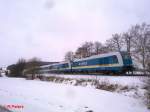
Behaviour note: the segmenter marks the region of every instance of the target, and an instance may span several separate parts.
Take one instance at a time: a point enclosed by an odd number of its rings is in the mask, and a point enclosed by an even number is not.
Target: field
[[[112,84],[117,84],[130,87],[131,85],[138,88],[136,88],[138,93],[137,98],[136,95],[135,90],[126,91],[124,92],[120,92],[116,90],[111,92],[107,90],[96,89],[91,85],[90,84],[86,86],[78,85],[68,82],[65,81],[60,83],[36,80],[28,80],[21,78],[14,78],[0,77],[0,105],[4,106],[11,110],[15,112],[148,112],[148,111],[142,100],[143,96],[144,89],[141,88],[144,84],[143,79],[132,78],[132,79],[124,77],[125,78],[119,77],[118,78],[102,77],[98,80],[100,81],[107,81]],[[18,108],[14,107],[17,105],[22,106],[22,108]],[[76,81],[77,77],[71,79],[71,81]],[[8,105],[12,107],[8,108]]]

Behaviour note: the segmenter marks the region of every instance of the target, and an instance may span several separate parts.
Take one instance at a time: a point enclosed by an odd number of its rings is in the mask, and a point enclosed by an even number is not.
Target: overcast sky
[[[103,43],[114,33],[120,33],[126,31],[132,25],[139,23],[145,22],[150,23],[150,0],[0,0],[0,66],[5,66],[16,62],[19,58],[23,58],[28,59],[34,57],[38,57],[45,61],[59,61],[63,60],[65,52],[70,51],[70,50],[75,51],[77,47],[86,41],[99,41]]]

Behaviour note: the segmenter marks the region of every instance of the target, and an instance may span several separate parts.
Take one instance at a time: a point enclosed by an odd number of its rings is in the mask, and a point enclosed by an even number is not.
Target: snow
[[[102,81],[106,81],[110,83],[124,85],[129,86],[133,85],[131,86],[139,86],[144,85],[144,80],[145,78],[141,76],[137,77],[125,76],[100,76],[96,75],[98,76],[87,75],[79,74],[75,75],[75,74],[73,75],[69,74],[71,75],[67,75],[63,74],[65,75],[60,74],[62,75],[54,74],[44,74],[44,76],[50,76],[61,77],[73,79],[94,79],[98,80],[102,82]]]
[[[0,76],[2,77],[6,77],[5,73],[1,73]]]
[[[76,84],[76,80],[81,80],[79,79],[83,80],[81,79],[88,80],[86,81],[80,85],[83,86],[89,87],[94,88],[96,88],[94,87],[92,82],[88,82],[89,79],[98,80],[100,84],[103,84],[104,83],[108,85],[110,84],[111,85],[118,85],[121,87],[117,89],[119,90],[114,91],[121,94],[122,94],[126,96],[132,97],[140,99],[145,99],[145,94],[146,90],[144,88],[145,84],[145,80],[146,78],[142,76],[137,76],[139,77],[135,76],[136,77],[132,76],[111,76],[107,75],[103,76],[102,75],[100,76],[96,75],[98,76],[91,75],[75,74],[74,75],[64,74],[58,75],[60,74],[42,74],[47,77],[51,76],[58,77],[62,77],[66,79],[70,78],[69,82],[68,80],[62,82],[62,83],[67,84],[75,85]],[[126,90],[122,90],[122,87],[127,87],[127,89]]]
[[[58,84],[50,82],[46,82],[37,80],[26,80],[22,78],[13,78],[1,77],[0,80],[0,105],[4,106],[10,104],[22,105],[25,107],[22,109],[12,109],[16,112],[85,112],[91,110],[94,112],[148,112],[148,111],[144,105],[141,101],[141,100],[136,99],[116,93],[114,93],[102,90],[97,90],[97,89],[78,86],[69,85],[65,84]]]

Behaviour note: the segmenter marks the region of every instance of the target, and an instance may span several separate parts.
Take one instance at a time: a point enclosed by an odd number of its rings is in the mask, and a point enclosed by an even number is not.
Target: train
[[[134,69],[132,59],[130,55],[126,52],[109,52],[111,53],[100,54],[89,57],[84,58],[80,59],[75,59],[71,61],[60,62],[58,63],[47,65],[41,66],[37,68],[38,74],[51,73],[78,73],[87,74],[91,73],[104,74],[122,74],[133,70]]]

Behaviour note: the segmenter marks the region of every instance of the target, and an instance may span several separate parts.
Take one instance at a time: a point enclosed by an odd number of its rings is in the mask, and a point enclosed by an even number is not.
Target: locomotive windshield
[[[125,59],[131,59],[131,55],[130,57],[129,53],[125,52],[121,52],[121,54],[124,60]]]
[[[122,57],[124,65],[124,66],[128,66],[132,65],[132,60],[130,55],[126,52],[121,52]]]
[[[118,62],[118,60],[116,55],[114,55],[110,57],[109,60],[109,64],[119,63]]]

